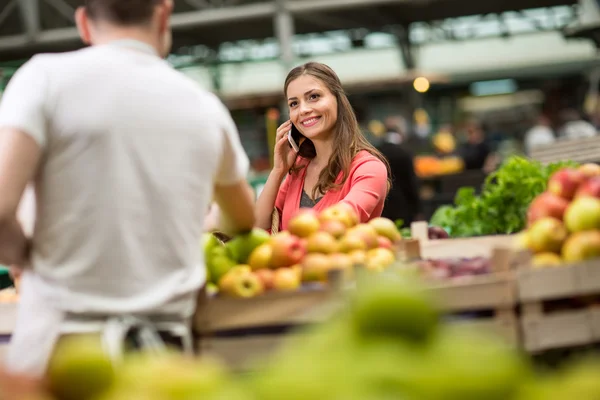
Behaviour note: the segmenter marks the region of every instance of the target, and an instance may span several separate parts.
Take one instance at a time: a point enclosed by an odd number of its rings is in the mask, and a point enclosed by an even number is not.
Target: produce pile
[[[408,277],[387,271],[380,274],[368,274],[349,299],[347,306],[337,317],[324,324],[309,328],[300,335],[291,337],[278,352],[255,366],[249,374],[234,375],[216,361],[205,358],[200,360],[188,359],[169,353],[127,355],[122,363],[114,364],[103,354],[98,338],[75,337],[61,342],[49,366],[47,383],[55,397],[50,397],[37,382],[25,379],[0,375],[0,398],[7,400],[137,400],[282,400],[348,399],[365,400],[388,399],[427,400],[540,400],[595,399],[600,397],[600,363],[596,360],[581,362],[568,366],[565,370],[540,376],[536,374],[526,357],[493,336],[463,326],[442,324],[437,311],[417,282]]]
[[[527,209],[535,197],[545,191],[549,177],[556,171],[564,167],[574,166],[573,162],[563,162],[546,165],[522,157],[514,156],[509,158],[494,172],[487,177],[481,189],[481,194],[477,196],[475,188],[468,187],[460,189],[455,198],[454,206],[444,206],[437,209],[429,222],[433,225],[440,226],[446,229],[452,237],[469,237],[500,234],[511,234],[521,231],[526,227],[527,219]]]
[[[537,267],[554,266],[582,261],[600,257],[600,166],[595,164],[586,164],[576,168],[563,168],[554,173],[548,181],[547,190],[535,198],[528,209],[528,227],[520,234],[519,239],[521,246],[534,252],[532,264]]]
[[[462,279],[469,277],[487,274],[491,272],[491,259],[484,257],[474,257],[472,258],[457,258],[435,259],[428,259],[416,261],[413,264],[417,266],[425,278],[430,279],[444,280],[451,279]]]
[[[358,217],[350,205],[339,203],[317,213],[311,209],[302,209],[290,220],[288,230],[280,232],[272,236],[262,229],[253,229],[250,233],[237,236],[224,244],[211,234],[204,235],[204,249],[212,290],[228,296],[247,298],[258,296],[270,290],[281,291],[296,291],[304,284],[322,284],[327,282],[330,270],[341,270],[344,277],[351,278],[354,265],[360,265],[371,271],[383,271],[396,261],[397,246],[402,239],[399,231],[391,220],[383,218],[376,218],[366,223],[359,223]]]

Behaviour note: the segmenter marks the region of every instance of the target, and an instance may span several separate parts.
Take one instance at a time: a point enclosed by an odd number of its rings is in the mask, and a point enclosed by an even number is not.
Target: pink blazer
[[[342,187],[336,190],[331,190],[324,194],[323,198],[312,208],[318,212],[341,201],[349,203],[355,210],[359,216],[361,222],[366,222],[373,218],[381,216],[387,192],[387,170],[383,162],[368,152],[363,150],[356,155],[351,164],[348,177]],[[291,218],[299,209],[306,171],[306,168],[286,177],[279,190],[275,205],[280,215],[280,230],[285,230]],[[340,183],[342,179],[342,171],[337,178],[336,182]]]

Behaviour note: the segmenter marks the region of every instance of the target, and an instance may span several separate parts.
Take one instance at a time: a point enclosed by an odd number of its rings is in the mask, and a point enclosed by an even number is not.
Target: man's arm
[[[0,264],[11,265],[25,266],[29,261],[29,240],[25,235],[21,226],[17,219],[17,210],[27,184],[32,180],[36,172],[41,155],[41,149],[35,140],[29,135],[19,129],[9,128],[1,128],[0,133],[0,188],[2,188],[2,196],[0,196]]]
[[[219,207],[219,219],[218,226],[219,230],[229,236],[247,232],[251,230],[255,223],[255,215],[253,190],[247,182],[244,180],[230,185],[216,185],[215,188],[214,198]]]

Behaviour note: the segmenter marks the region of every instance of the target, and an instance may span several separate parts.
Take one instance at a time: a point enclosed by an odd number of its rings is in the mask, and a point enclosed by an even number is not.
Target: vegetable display
[[[556,171],[564,167],[576,166],[576,163],[569,161],[554,163],[547,165],[519,156],[509,158],[494,172],[487,177],[478,196],[474,187],[464,187],[457,192],[453,206],[441,206],[430,219],[430,224],[444,227],[452,237],[468,237],[501,234],[512,234],[520,231],[526,226],[527,218],[527,210],[530,204],[536,196],[545,191],[549,177]]]

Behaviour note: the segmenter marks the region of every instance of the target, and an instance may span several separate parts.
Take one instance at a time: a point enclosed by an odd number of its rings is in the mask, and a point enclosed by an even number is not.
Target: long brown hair
[[[385,165],[388,172],[388,190],[390,186],[390,166],[386,159],[365,137],[360,128],[354,111],[343,88],[340,80],[336,73],[327,65],[315,62],[309,62],[291,70],[286,78],[284,86],[284,94],[287,98],[287,90],[290,83],[302,75],[309,75],[321,81],[335,97],[337,102],[337,121],[334,128],[335,145],[327,166],[320,174],[317,184],[313,189],[312,196],[316,197],[318,193],[325,194],[328,190],[340,188],[348,177],[351,163],[354,158],[360,151],[365,150],[382,161]],[[317,155],[313,142],[307,138],[300,147],[299,155],[306,159],[312,159]],[[297,166],[295,162],[290,171],[293,173],[305,167]],[[343,179],[338,185],[335,181],[341,170]]]

